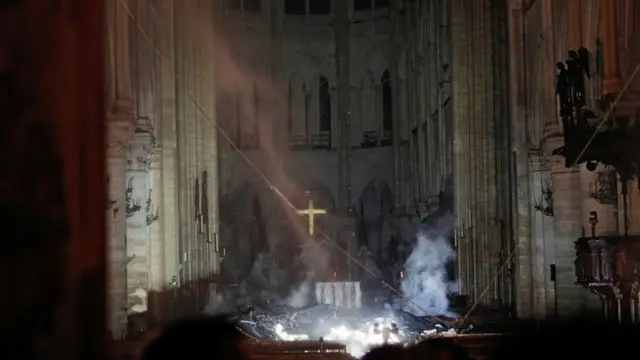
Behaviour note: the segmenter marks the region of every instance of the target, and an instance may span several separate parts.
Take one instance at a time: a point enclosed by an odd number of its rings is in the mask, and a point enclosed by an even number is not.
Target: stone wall
[[[170,0],[123,2],[108,0],[108,70],[110,107],[108,115],[109,149],[107,162],[110,193],[110,207],[106,214],[110,224],[110,285],[109,292],[110,328],[114,338],[119,339],[148,327],[151,321],[165,321],[172,317],[202,311],[209,297],[208,283],[219,270],[217,238],[218,197],[217,141],[213,62],[214,52],[214,1],[202,0],[187,3]]]
[[[587,105],[592,108],[603,93],[615,94],[621,90],[621,85],[633,69],[624,68],[628,58],[619,41],[624,38],[627,43],[633,36],[630,30],[622,26],[622,16],[629,18],[629,14],[622,15],[619,2],[537,0],[526,2],[512,1],[509,8],[510,24],[511,87],[512,141],[517,160],[517,214],[514,226],[518,245],[517,310],[520,317],[543,318],[553,316],[570,316],[600,310],[600,301],[596,296],[575,284],[575,242],[579,237],[624,234],[623,217],[620,203],[599,197],[596,193],[601,185],[598,177],[610,170],[601,165],[593,172],[587,171],[584,164],[566,168],[562,157],[550,156],[553,150],[563,145],[561,121],[557,113],[555,62],[566,60],[567,52],[585,46],[591,53],[590,66],[592,75],[587,81]],[[545,200],[542,192],[545,187],[551,191],[553,198]],[[589,220],[595,210],[599,222],[593,227]],[[619,113],[627,113],[625,100],[618,105]],[[627,210],[627,216],[635,217],[635,209]],[[632,90],[622,98],[634,99]],[[613,187],[619,190],[622,186],[619,182]],[[553,280],[552,267],[557,271]],[[634,193],[628,197],[633,202]]]

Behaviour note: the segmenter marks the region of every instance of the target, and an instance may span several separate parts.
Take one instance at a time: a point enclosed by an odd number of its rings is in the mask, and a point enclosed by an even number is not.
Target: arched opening
[[[358,11],[363,10],[369,10],[372,8],[372,4],[371,0],[354,0],[354,10]]]
[[[381,8],[389,7],[390,3],[390,1],[388,0],[375,0],[374,5],[375,3],[374,8],[378,9]]]
[[[383,180],[376,178],[371,181],[366,185],[357,201],[355,208],[357,223],[357,232],[358,244],[361,249],[366,249],[367,255],[373,262],[377,268],[377,272],[381,273],[384,277],[391,277],[392,265],[390,262],[389,250],[390,232],[388,227],[388,223],[393,207],[393,199],[390,186]],[[366,287],[370,287],[367,283],[362,285]],[[379,284],[378,280],[375,284]]]
[[[328,80],[324,77],[320,77],[319,82],[319,123],[320,137],[317,142],[317,146],[330,148],[331,144],[331,100]]]
[[[330,13],[331,5],[331,0],[310,0],[309,3],[309,14],[328,14]]]
[[[254,12],[258,13],[261,12],[261,0],[243,0],[243,10],[249,12]]]
[[[229,281],[238,283],[247,279],[259,255],[267,252],[269,248],[266,238],[266,231],[262,205],[259,196],[251,184],[245,183],[237,188],[228,199],[220,204],[221,222],[221,237],[220,241],[224,257],[221,264],[223,276]]]
[[[320,77],[319,84],[319,100],[320,122],[320,132],[331,132],[331,103],[328,80],[324,77]]]
[[[306,11],[306,0],[285,0],[285,13],[288,15],[305,15]]]
[[[390,75],[388,70],[386,70],[383,75],[382,80],[382,87],[383,127],[382,145],[387,145],[391,143],[392,137],[393,115],[393,103],[391,81]]]

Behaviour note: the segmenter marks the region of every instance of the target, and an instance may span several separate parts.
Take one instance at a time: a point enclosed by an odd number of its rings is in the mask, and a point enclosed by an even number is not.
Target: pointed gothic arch
[[[259,255],[267,251],[269,247],[267,243],[265,221],[261,198],[252,184],[245,182],[234,190],[227,198],[226,203],[221,204],[221,215],[222,225],[226,230],[227,239],[223,239],[226,247],[223,251],[226,255],[222,265],[224,275],[235,281],[241,281],[247,277]]]
[[[319,95],[319,130],[322,132],[331,132],[331,101],[330,94],[329,83],[326,77],[320,75],[318,87]]]
[[[383,273],[387,273],[390,267],[388,250],[388,236],[386,227],[393,209],[393,199],[391,188],[387,182],[378,178],[374,178],[364,187],[355,205],[355,209],[357,222],[357,234],[358,242],[360,247],[365,246],[368,250],[375,263]]]
[[[390,74],[388,70],[385,70],[382,77],[381,81],[382,85],[382,115],[383,135],[382,140],[383,144],[386,142],[390,142],[392,137],[393,119],[393,99],[392,86]]]

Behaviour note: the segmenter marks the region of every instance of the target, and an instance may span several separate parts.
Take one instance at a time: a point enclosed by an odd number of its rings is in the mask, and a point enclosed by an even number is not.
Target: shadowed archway
[[[364,188],[355,205],[355,209],[357,222],[357,235],[359,247],[366,247],[375,263],[383,273],[387,273],[389,269],[389,256],[388,252],[389,232],[385,231],[393,208],[393,199],[390,186],[384,181],[378,178],[373,178]]]
[[[234,190],[231,196],[221,204],[221,222],[226,231],[222,234],[225,238],[221,241],[223,245],[225,257],[222,261],[222,272],[229,280],[240,282],[248,277],[254,264],[258,258],[259,254],[267,252],[269,247],[267,242],[263,211],[260,196],[252,185],[246,182]]]

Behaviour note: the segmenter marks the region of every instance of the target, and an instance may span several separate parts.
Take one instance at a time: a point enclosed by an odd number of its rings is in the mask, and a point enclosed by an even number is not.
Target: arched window
[[[242,0],[228,0],[227,5],[230,10],[242,10]]]
[[[285,13],[289,15],[305,15],[306,13],[306,0],[285,0]]]
[[[287,111],[287,120],[288,134],[292,134],[293,126],[293,113],[292,115],[293,91],[292,81],[290,78],[288,86]]]
[[[392,91],[390,75],[388,69],[383,73],[382,82],[383,90],[382,88],[383,125],[383,129],[385,133],[384,139],[391,136],[385,136],[392,131],[393,117],[393,106]]]
[[[376,9],[388,7],[390,3],[389,0],[375,0],[375,4],[374,6]]]
[[[330,13],[331,5],[331,0],[310,0],[309,3],[309,13],[312,14],[328,14]]]
[[[320,131],[324,132],[327,131],[331,131],[331,103],[328,80],[324,77],[320,77],[319,84],[319,99]]]
[[[368,10],[372,8],[372,5],[371,0],[354,0],[354,10],[358,11],[361,10]]]
[[[249,12],[257,12],[257,13],[261,12],[261,0],[243,0],[243,10]]]

